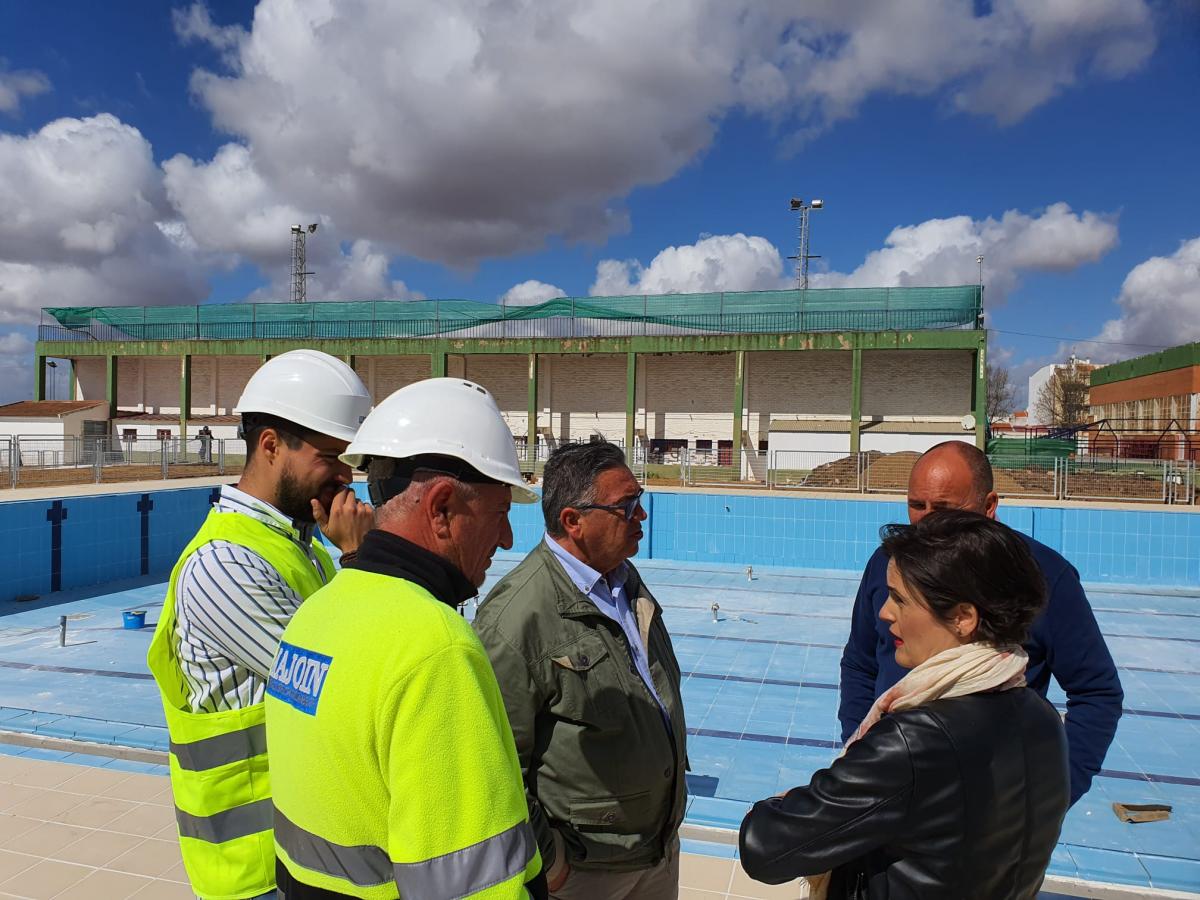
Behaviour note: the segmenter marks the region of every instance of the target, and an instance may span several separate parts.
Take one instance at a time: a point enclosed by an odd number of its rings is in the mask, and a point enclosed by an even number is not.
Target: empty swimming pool
[[[902,503],[658,492],[647,502],[651,513],[639,566],[662,605],[683,671],[691,757],[689,824],[735,830],[750,802],[805,782],[838,752],[837,693],[840,657],[860,567],[874,547],[878,525],[904,516]],[[1193,513],[1007,505],[1003,518],[1060,550],[1079,567],[1101,626],[1122,674],[1126,710],[1100,776],[1069,816],[1049,870],[1054,877],[1200,892],[1200,659],[1200,517]],[[151,627],[161,607],[166,569],[207,508],[208,488],[0,504],[0,535],[14,523],[20,534],[5,541],[18,573],[0,607],[0,730],[119,746],[166,749],[166,734],[156,691],[143,662],[152,629],[123,630],[120,612],[146,608]],[[513,515],[518,548],[497,558],[484,590],[514,565],[542,534],[536,508],[518,508]],[[1169,803],[1174,811],[1166,822],[1125,825],[1112,812],[1111,803]],[[30,571],[57,562],[58,593],[44,593],[55,571]],[[59,646],[60,617],[67,616],[67,646]],[[15,602],[14,593],[42,593],[37,601]],[[82,586],[99,560],[98,584]],[[1054,687],[1050,698],[1061,705],[1064,696]]]

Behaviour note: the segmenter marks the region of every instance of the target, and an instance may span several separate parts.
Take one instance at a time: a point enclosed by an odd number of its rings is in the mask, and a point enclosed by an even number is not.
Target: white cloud
[[[286,265],[290,255],[290,226],[317,222],[328,227],[328,220],[285,200],[285,194],[266,181],[255,167],[250,149],[234,143],[222,147],[210,162],[199,163],[180,153],[162,164],[164,187],[171,203],[186,223],[188,233],[199,246],[219,253],[240,254],[264,265]],[[311,241],[314,249],[331,244],[323,233],[320,239]]]
[[[893,228],[881,249],[871,251],[857,268],[849,272],[810,273],[811,287],[939,286],[976,283],[978,276],[977,256],[985,255],[984,277],[989,303],[1000,303],[1015,288],[1023,271],[1068,271],[1099,259],[1117,244],[1117,227],[1114,216],[1087,211],[1075,214],[1066,203],[1056,203],[1035,215],[1011,209],[998,218],[976,220],[964,215]],[[736,234],[703,237],[694,244],[666,248],[645,267],[638,260],[601,260],[591,290],[592,295],[767,290],[793,287],[794,277],[778,249],[763,237]]]
[[[150,145],[138,130],[105,113],[88,119],[60,118],[25,136],[0,134],[0,273],[0,322],[36,322],[41,306],[196,303],[207,293],[196,258],[169,237],[175,215],[162,191],[161,174],[153,159]]]
[[[785,284],[779,251],[764,237],[740,234],[707,236],[690,245],[669,247],[658,253],[647,267],[636,260],[603,260],[598,264],[596,278],[590,290],[591,295],[654,294],[777,289]]]
[[[881,286],[929,286],[976,283],[979,275],[977,256],[984,255],[984,281],[989,305],[1002,302],[1017,285],[1021,271],[1065,272],[1098,260],[1118,243],[1116,216],[1088,211],[1075,214],[1067,204],[1059,202],[1051,205],[1037,215],[1009,209],[999,218],[975,220],[965,216],[928,220],[918,224],[894,228],[884,241],[884,247],[868,254],[863,263],[849,273],[830,272],[810,276],[810,283],[816,287]]]
[[[501,303],[510,306],[522,306],[535,305],[553,299],[567,296],[566,292],[554,285],[531,279],[515,285],[503,294],[500,298]]]
[[[11,331],[0,335],[0,404],[31,398],[33,391],[33,367],[34,343],[21,332]]]
[[[804,28],[789,42],[793,93],[816,105],[827,122],[852,116],[861,102],[874,93],[942,95],[953,110],[993,117],[1002,124],[1012,123],[1085,77],[1118,78],[1140,67],[1157,45],[1149,4],[1119,0],[995,0],[988,15],[975,15],[974,4],[960,0],[927,0],[923,2],[872,4],[822,4],[814,14],[815,27]]]
[[[1084,344],[1097,360],[1110,361],[1150,352],[1154,346],[1167,347],[1200,340],[1200,236],[1183,242],[1174,255],[1152,257],[1133,268],[1125,279],[1117,301],[1122,311],[1121,317],[1106,322],[1096,340],[1128,343],[1146,347]]]
[[[346,249],[323,253],[318,256],[320,263],[314,263],[312,254],[308,254],[308,271],[312,272],[306,283],[306,297],[311,302],[330,300],[425,300],[424,293],[411,290],[404,281],[390,279],[388,271],[388,257],[367,241],[358,239]],[[285,266],[277,266],[275,276],[267,286],[255,290],[247,300],[258,302],[284,300],[290,296],[290,270]]]
[[[240,26],[218,26],[212,20],[206,4],[198,2],[185,9],[172,9],[172,23],[176,34],[183,43],[197,42],[207,44],[226,56],[226,60],[231,63],[235,61],[233,53],[247,34]]]
[[[49,91],[51,87],[50,81],[42,72],[34,70],[8,70],[4,60],[0,58],[0,113],[13,115],[18,112],[23,97],[33,97]]]
[[[265,227],[290,210],[307,210],[347,239],[365,239],[386,250],[457,265],[538,248],[550,234],[572,241],[600,240],[629,226],[622,201],[634,188],[665,182],[707,149],[724,114],[740,108],[769,118],[787,133],[811,134],[855,114],[861,102],[878,93],[927,95],[955,110],[1012,121],[1086,77],[1116,78],[1140,66],[1156,45],[1152,18],[1146,0],[997,0],[980,16],[970,0],[923,0],[900,4],[726,0],[647,4],[633,0],[482,3],[458,0],[438,4],[330,3],[325,0],[261,0],[249,31],[214,24],[203,5],[176,14],[176,29],[186,40],[204,40],[229,56],[227,73],[196,72],[192,87],[218,127],[236,137],[210,164],[178,158],[168,170],[174,196],[193,195],[189,206],[206,211],[205,225],[188,218],[188,226],[225,235],[213,241],[255,254]],[[267,203],[232,202],[221,186],[234,176]]]

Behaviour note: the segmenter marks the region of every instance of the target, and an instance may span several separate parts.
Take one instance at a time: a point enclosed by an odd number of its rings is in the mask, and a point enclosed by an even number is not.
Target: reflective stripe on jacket
[[[217,539],[244,546],[261,556],[303,597],[321,588],[322,578],[304,552],[291,541],[261,523],[241,514],[212,511],[181,555],[172,572],[163,609],[148,652],[147,663],[159,687],[170,737],[169,763],[182,858],[194,891],[206,900],[238,900],[263,894],[275,886],[271,799],[266,748],[265,710],[263,704],[214,713],[192,712],[187,699],[187,686],[178,659],[175,607],[176,584],[184,563],[201,546]],[[327,578],[333,576],[333,562],[324,547],[314,540],[312,548]]]
[[[496,900],[526,898],[525,883],[538,874],[541,863],[528,818],[515,747],[495,677],[481,645],[464,618],[413,581],[358,569],[345,569],[301,607],[287,627],[267,688],[267,729],[271,745],[277,852],[288,872],[300,883],[354,897],[435,900],[466,897]]]

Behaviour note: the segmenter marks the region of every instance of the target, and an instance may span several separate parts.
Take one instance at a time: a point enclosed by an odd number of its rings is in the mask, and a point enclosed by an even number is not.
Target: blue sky
[[[0,228],[0,400],[28,396],[36,310],[45,305],[224,302],[285,296],[290,221],[322,222],[310,245],[310,298],[467,297],[530,302],[560,293],[761,289],[788,282],[796,237],[789,196],[822,197],[827,207],[812,217],[812,252],[821,254],[814,285],[972,282],[982,252],[993,353],[1019,377],[1069,351],[1107,361],[1200,337],[1200,185],[1195,159],[1200,140],[1200,8],[1190,2],[982,3],[930,0],[855,11],[816,2],[802,17],[784,3],[663,4],[654,16],[633,2],[493,5],[263,0],[210,4],[4,4],[0,12],[0,199],[11,214]]]

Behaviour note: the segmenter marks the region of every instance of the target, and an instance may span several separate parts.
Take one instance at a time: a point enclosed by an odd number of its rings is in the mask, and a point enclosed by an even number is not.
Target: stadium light
[[[290,294],[291,302],[306,302],[306,276],[315,274],[306,270],[306,238],[308,234],[314,234],[318,228],[318,223],[311,223],[307,227],[297,224],[292,225],[290,229],[292,237],[292,260]]]
[[[807,204],[803,198],[790,198],[790,210],[799,213],[799,226],[798,251],[796,255],[788,258],[797,260],[797,287],[802,290],[808,289],[808,270],[809,260],[821,256],[809,254],[809,210],[818,210],[824,208],[824,201],[816,198]]]

